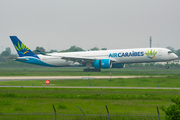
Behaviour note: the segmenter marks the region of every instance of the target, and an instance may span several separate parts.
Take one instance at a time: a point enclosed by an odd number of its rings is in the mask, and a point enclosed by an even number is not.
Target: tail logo
[[[144,53],[146,54],[148,58],[153,59],[155,56],[156,58],[157,51],[153,50],[155,51],[150,50],[149,52],[149,50],[146,52]]]
[[[20,45],[18,41],[18,46],[14,45],[16,49],[19,53],[23,54],[23,55],[29,52],[28,50],[30,49],[26,47],[22,42]]]

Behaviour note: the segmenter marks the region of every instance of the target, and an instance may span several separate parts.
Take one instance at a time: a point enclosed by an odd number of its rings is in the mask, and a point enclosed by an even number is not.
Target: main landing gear
[[[83,72],[101,72],[101,69],[99,68],[92,69],[88,68],[87,69],[83,69]]]

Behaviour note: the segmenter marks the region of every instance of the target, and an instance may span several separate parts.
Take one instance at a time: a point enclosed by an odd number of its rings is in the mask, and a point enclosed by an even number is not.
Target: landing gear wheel
[[[98,69],[97,72],[101,72],[101,69]]]
[[[101,72],[101,69],[97,68],[93,69],[88,69],[90,68],[86,69],[83,69],[83,72]]]
[[[167,63],[166,69],[169,69],[168,62]]]

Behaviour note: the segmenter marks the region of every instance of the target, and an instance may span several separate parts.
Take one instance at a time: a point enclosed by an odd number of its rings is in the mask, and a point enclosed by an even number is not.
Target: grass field
[[[156,106],[168,106],[172,104],[171,99],[175,96],[180,97],[180,90],[157,90],[149,89],[151,90],[131,89],[77,89],[68,88],[70,89],[60,88],[0,88],[0,119],[18,119],[25,119],[29,120],[38,119],[54,119],[53,113],[53,109],[52,104],[54,104],[58,114],[83,114],[77,107],[78,106],[87,114],[106,114],[106,110],[105,105],[107,105],[110,113],[110,115],[157,115]],[[159,87],[180,87],[180,77],[179,70],[174,69],[170,70],[149,70],[121,69],[109,71],[110,70],[104,70],[99,73],[85,73],[80,71],[83,69],[64,69],[44,69],[40,68],[36,69],[35,68],[27,69],[16,69],[8,68],[4,69],[0,68],[0,76],[23,76],[34,75],[38,76],[43,75],[60,75],[64,76],[69,75],[85,75],[89,76],[94,75],[104,75],[108,76],[111,71],[115,75],[149,75],[166,76],[155,78],[152,77],[148,78],[112,79],[103,79],[81,80],[51,80],[51,86],[91,86],[95,86],[128,87],[157,87],[159,84]],[[44,80],[36,80],[20,81],[0,81],[0,85],[7,85],[30,86],[44,86]],[[57,116],[58,119],[63,119],[78,120],[83,118],[81,117],[70,117],[70,115],[66,115],[66,118],[62,118],[62,116]],[[99,116],[88,118],[86,115],[86,119],[91,120],[92,119],[99,120],[103,120],[108,118]],[[11,113],[24,114],[26,115],[4,115],[4,113]],[[128,117],[127,119],[139,120],[141,117]],[[142,120],[151,119],[158,119],[153,117],[148,118],[147,116],[142,118]],[[24,113],[38,113],[38,115],[29,115]],[[50,114],[52,115],[39,115],[42,113]],[[118,119],[118,117],[112,118],[111,116],[111,120]],[[160,111],[160,115],[164,115],[164,112]]]
[[[180,96],[180,90],[151,90],[123,89],[59,89],[45,88],[47,89],[39,88],[0,88],[0,113],[53,113],[53,109],[52,104],[54,104],[56,108],[57,113],[62,114],[82,114],[80,110],[76,107],[78,106],[87,114],[106,114],[105,104],[107,105],[111,115],[157,115],[156,106],[160,106],[164,105],[167,106],[172,104],[171,99],[176,95]],[[160,109],[160,114],[164,116],[164,114]],[[46,117],[41,116],[44,120]],[[5,118],[1,114],[0,117]],[[30,118],[32,117],[27,117]]]
[[[5,113],[9,112],[14,113],[20,112],[19,113],[36,112],[40,113],[47,112],[45,113],[53,112],[52,105],[53,103],[57,108],[58,113],[71,114],[77,114],[81,112],[77,108],[78,105],[83,109],[85,113],[90,114],[101,114],[105,113],[105,105],[108,105],[110,110],[111,114],[136,115],[152,115],[156,114],[156,106],[167,105],[171,104],[170,100],[176,95],[180,95],[180,90],[138,90],[136,89],[132,90],[128,89],[126,90],[122,89],[118,90],[114,89],[61,89],[55,89],[49,88],[45,89],[39,88],[1,88],[0,98],[1,112]]]
[[[90,87],[88,86],[95,87],[99,86],[108,87],[180,87],[180,75],[175,75],[173,76],[161,77],[137,78],[127,78],[107,79],[82,79],[76,80],[78,79],[72,80],[50,80],[51,84],[50,85],[46,85],[44,80],[35,80],[17,81],[19,80],[13,81],[1,81],[0,84],[1,85],[21,86],[83,86]]]

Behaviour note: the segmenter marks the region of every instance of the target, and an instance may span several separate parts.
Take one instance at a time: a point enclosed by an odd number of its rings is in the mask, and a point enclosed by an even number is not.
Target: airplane
[[[168,61],[171,61],[177,59],[178,57],[176,54],[172,53],[172,51],[168,49],[164,48],[143,48],[125,49],[107,50],[93,51],[73,52],[55,53],[47,54],[35,54],[16,37],[18,36],[10,36],[10,38],[19,56],[14,60],[17,61],[38,65],[55,67],[82,66],[86,68],[82,70],[85,72],[93,71],[100,72],[102,67],[102,69],[111,68],[124,68],[126,63],[137,63],[156,62],[167,62],[167,66],[168,65]],[[168,69],[169,67],[170,66],[165,67]]]

